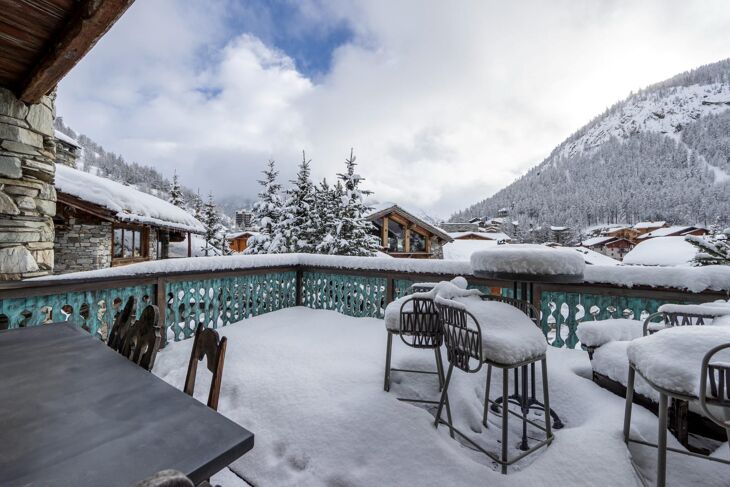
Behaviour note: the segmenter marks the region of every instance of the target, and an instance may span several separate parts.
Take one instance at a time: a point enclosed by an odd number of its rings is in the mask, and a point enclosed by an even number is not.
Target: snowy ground
[[[591,383],[588,355],[580,350],[549,349],[548,361],[552,404],[567,426],[556,432],[555,443],[514,466],[506,477],[500,474],[493,463],[449,437],[447,428],[434,429],[429,410],[395,400],[397,395],[435,396],[435,377],[394,373],[391,393],[382,391],[386,334],[382,319],[348,317],[337,313],[297,307],[266,314],[220,329],[229,340],[219,411],[256,434],[254,449],[212,480],[224,486],[241,485],[239,475],[255,486],[439,486],[486,485],[575,486],[642,485],[631,462],[635,463],[647,482],[653,483],[655,450],[632,445],[630,452],[621,439],[624,400]],[[480,424],[486,372],[468,375],[455,371],[450,394],[455,421],[463,431],[471,431],[479,443],[496,452],[499,448],[499,417],[492,413],[488,430]],[[668,481],[670,486],[726,486],[730,467],[670,453]],[[154,373],[181,389],[193,340],[172,343],[159,354]],[[407,348],[395,339],[393,367],[432,368],[433,353]],[[656,416],[635,405],[633,435],[656,441]],[[195,397],[205,402],[210,374],[200,366]],[[518,423],[511,418],[511,449],[519,440]],[[496,375],[492,383],[492,398],[501,393]],[[715,453],[730,458],[726,443]],[[680,447],[670,434],[670,446]]]

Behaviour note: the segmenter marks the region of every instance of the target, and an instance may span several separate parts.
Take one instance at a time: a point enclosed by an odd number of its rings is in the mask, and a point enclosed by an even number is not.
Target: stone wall
[[[53,130],[54,110],[54,95],[44,97],[39,104],[27,105],[17,99],[11,91],[0,87],[0,280],[17,279],[52,273],[54,260],[54,231],[52,218],[56,210],[56,195],[53,183],[55,172],[55,146]]]
[[[432,257],[430,258],[437,259],[443,259],[443,250],[440,241],[437,237],[431,237],[431,249]]]
[[[102,222],[98,224],[78,223],[72,220],[67,223],[57,226],[55,240],[55,267],[54,272],[57,274],[106,268],[111,267],[112,222]]]
[[[79,149],[75,146],[69,144],[60,139],[56,139],[56,163],[65,165],[76,169],[76,163],[78,156]]]
[[[150,228],[149,232],[148,245],[148,255],[150,260],[158,260],[157,250],[158,236],[158,231],[154,228]]]

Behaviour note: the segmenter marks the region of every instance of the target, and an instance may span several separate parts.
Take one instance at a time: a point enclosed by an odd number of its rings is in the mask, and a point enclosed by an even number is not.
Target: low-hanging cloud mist
[[[395,201],[443,216],[492,194],[541,161],[564,138],[630,92],[691,68],[730,56],[730,12],[725,1],[589,1],[473,2],[403,1],[276,2],[276,10],[255,2],[154,0],[138,1],[59,86],[57,112],[74,128],[128,159],[154,166],[169,177],[175,169],[185,185],[220,195],[254,196],[262,167],[270,157],[279,163],[283,178],[291,177],[304,149],[313,162],[313,177],[332,179],[353,146],[366,184],[382,200]]]

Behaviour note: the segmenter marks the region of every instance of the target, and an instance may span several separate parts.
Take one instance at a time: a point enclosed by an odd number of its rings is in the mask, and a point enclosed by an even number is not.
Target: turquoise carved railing
[[[301,304],[310,308],[332,310],[351,316],[360,317],[382,317],[386,303],[386,293],[387,279],[383,277],[372,277],[356,275],[343,275],[334,273],[312,272],[302,272]]]
[[[166,284],[167,310],[165,314],[165,326],[168,338],[176,341],[192,337],[199,322],[210,328],[216,328],[254,316],[296,305],[296,272],[278,272],[276,273],[246,275],[211,279],[169,282]]]
[[[643,320],[651,314],[657,311],[658,307],[670,301],[639,297],[543,291],[541,295],[541,323],[543,330],[550,344],[556,347],[575,348],[579,341],[575,331],[581,322],[619,318]],[[676,299],[672,303],[680,303]]]
[[[130,287],[103,289],[7,299],[0,300],[0,317],[3,321],[6,328],[15,328],[40,325],[51,322],[68,321],[84,328],[93,335],[105,340],[117,314],[129,296],[135,296],[138,303],[151,303],[154,295],[154,285],[140,285]],[[137,309],[138,314],[142,312],[143,307],[138,304]]]

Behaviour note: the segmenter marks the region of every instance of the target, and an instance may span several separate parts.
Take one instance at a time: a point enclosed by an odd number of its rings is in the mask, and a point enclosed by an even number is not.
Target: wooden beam
[[[20,99],[27,103],[38,103],[42,97],[51,91],[64,76],[68,73],[112,26],[135,0],[82,0],[64,28],[49,42],[40,58],[19,88],[18,93]]]
[[[406,253],[410,252],[410,244],[411,230],[410,225],[405,227],[404,236],[404,250]]]
[[[389,223],[389,219],[387,216],[383,218],[381,241],[382,246],[386,249],[388,248],[388,241]]]

